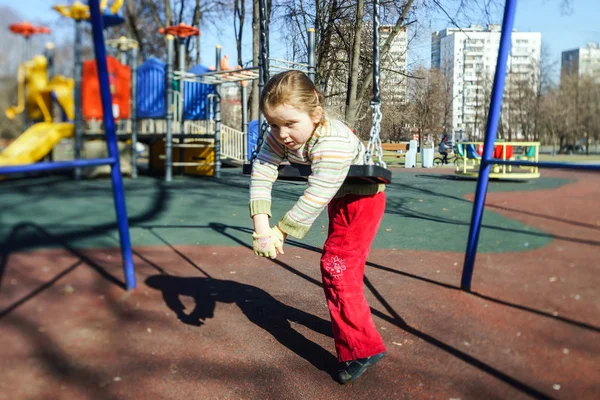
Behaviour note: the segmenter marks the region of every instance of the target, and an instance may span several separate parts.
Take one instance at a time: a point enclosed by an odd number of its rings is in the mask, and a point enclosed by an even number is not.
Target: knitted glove
[[[256,255],[271,258],[275,258],[278,253],[283,255],[283,244],[285,239],[283,232],[280,231],[278,227],[274,227],[266,234],[262,234],[260,235],[254,232],[252,236],[253,238],[253,250]]]

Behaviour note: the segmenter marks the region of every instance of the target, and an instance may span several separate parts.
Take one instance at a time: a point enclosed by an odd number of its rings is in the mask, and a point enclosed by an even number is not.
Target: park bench
[[[408,143],[382,143],[382,151],[386,152],[385,157],[391,157],[400,158],[404,157],[407,151],[408,147]]]

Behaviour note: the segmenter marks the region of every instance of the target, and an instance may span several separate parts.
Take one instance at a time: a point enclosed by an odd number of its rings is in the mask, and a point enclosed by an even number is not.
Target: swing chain
[[[386,164],[383,160],[383,154],[380,133],[380,128],[382,117],[380,102],[371,102],[372,114],[372,124],[370,134],[370,139],[367,145],[364,160],[365,165],[369,165],[371,163],[373,155],[378,159],[374,164],[386,168]]]
[[[263,120],[263,121],[258,138],[256,145],[254,147],[250,160],[250,162],[253,162],[256,158],[258,154],[258,153],[262,147],[264,141],[264,137],[269,134],[270,128],[270,127],[266,121],[267,120]]]
[[[260,53],[259,66],[259,93],[262,93],[263,88],[269,79],[269,45],[268,41],[269,35],[269,31],[267,21],[267,4],[266,0],[260,0],[259,5],[260,32],[259,49]],[[255,160],[264,142],[265,135],[269,133],[270,127],[261,112],[259,118],[260,130],[257,142],[253,150],[250,160],[251,164]]]

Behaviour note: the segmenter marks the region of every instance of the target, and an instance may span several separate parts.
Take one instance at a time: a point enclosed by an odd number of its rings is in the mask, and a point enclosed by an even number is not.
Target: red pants
[[[324,245],[320,264],[324,289],[332,322],[335,345],[339,361],[347,361],[371,356],[385,351],[385,345],[375,326],[371,316],[370,308],[365,298],[363,281],[365,264],[372,242],[376,234],[384,212],[386,200],[385,192],[369,196],[350,195],[333,199],[328,205],[329,225],[328,237]]]

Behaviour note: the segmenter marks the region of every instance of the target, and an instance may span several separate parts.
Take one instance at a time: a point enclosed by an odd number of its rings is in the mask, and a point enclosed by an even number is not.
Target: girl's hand
[[[268,233],[264,234],[253,233],[253,250],[256,255],[264,257],[268,257],[274,259],[276,258],[277,254],[284,254],[283,249],[283,244],[285,240],[285,234],[275,226]]]

